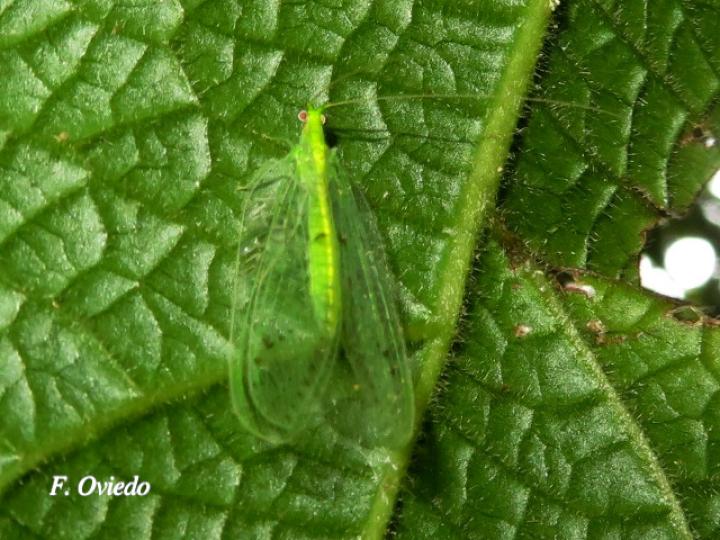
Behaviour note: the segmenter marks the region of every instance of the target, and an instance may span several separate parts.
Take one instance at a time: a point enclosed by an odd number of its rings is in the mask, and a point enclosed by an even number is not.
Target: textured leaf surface
[[[719,532],[715,430],[718,351],[716,322],[623,283],[576,271],[556,281],[546,266],[528,262],[539,258],[553,266],[585,268],[634,280],[644,231],[662,216],[683,212],[719,164],[720,154],[710,141],[717,129],[717,35],[709,30],[709,17],[718,17],[718,4],[685,2],[635,3],[573,2],[565,6],[563,30],[548,47],[539,95],[554,100],[571,99],[594,109],[574,110],[553,103],[536,105],[520,139],[501,213],[512,234],[499,230],[504,242],[491,244],[476,265],[479,272],[459,339],[406,485],[398,529],[404,538],[716,538]]]
[[[672,306],[622,284],[584,277],[571,283],[587,287],[588,294],[561,288],[557,282],[549,281],[538,267],[526,262],[510,262],[497,243],[491,243],[481,259],[482,274],[478,277],[464,326],[465,342],[449,362],[446,383],[414,467],[416,482],[410,484],[404,500],[401,537],[416,538],[553,538],[682,538],[691,535],[681,505],[703,504],[705,513],[695,524],[708,528],[708,518],[717,519],[706,494],[693,493],[693,473],[711,481],[712,452],[705,444],[715,416],[710,403],[718,386],[715,378],[717,358],[705,365],[701,353],[704,343],[717,338],[717,332],[679,322],[672,317]],[[681,488],[675,494],[670,479]],[[687,452],[690,441],[696,452]]]
[[[559,34],[547,57],[548,75],[542,79],[540,95],[554,100],[568,100],[601,110],[581,110],[555,106],[536,108],[526,130],[513,181],[504,206],[507,222],[542,256],[556,265],[588,267],[613,276],[633,267],[644,240],[644,233],[660,216],[684,210],[714,170],[708,162],[713,154],[716,166],[720,164],[720,149],[707,147],[692,138],[691,131],[704,123],[708,106],[720,87],[720,38],[708,21],[718,16],[718,3],[668,0],[661,2],[568,1],[563,14],[565,31]],[[542,208],[544,212],[532,212],[532,208]]]
[[[311,99],[369,99],[331,112],[344,168],[364,188],[377,215],[401,289],[406,329],[413,349],[419,414],[427,407],[453,335],[477,231],[491,208],[522,96],[544,34],[550,6],[545,0],[469,3],[435,1],[283,2],[226,0],[142,2],[17,0],[0,3],[0,489],[1,538],[140,538],[292,538],[381,537],[387,527],[411,450],[417,454],[394,525],[403,537],[614,537],[651,538],[714,537],[719,526],[714,442],[716,330],[673,319],[670,306],[618,282],[577,274],[595,288],[594,298],[559,290],[546,268],[528,262],[528,248],[547,263],[630,275],[644,229],[660,214],[688,205],[717,157],[691,136],[718,88],[717,5],[713,2],[570,2],[558,13],[559,30],[548,47],[540,75],[545,95],[606,111],[536,104],[511,165],[502,216],[513,234],[513,263],[496,243],[475,263],[480,272],[452,363],[418,446],[397,452],[359,451],[324,426],[291,446],[271,447],[243,433],[231,412],[225,383],[230,301],[243,184],[270,157],[283,156],[297,136],[296,113]],[[48,496],[53,474],[145,479],[154,486],[148,498]],[[446,100],[380,101],[375,96],[402,93],[482,94],[478,102]]]
[[[377,93],[476,92],[501,95],[502,109],[487,100],[478,104],[370,102],[363,115],[364,126],[384,128],[381,139],[342,143],[343,162],[355,180],[365,184],[390,248],[391,263],[402,282],[404,309],[416,352],[420,407],[424,409],[450,342],[478,225],[493,198],[522,95],[544,33],[550,6],[544,1],[495,3],[483,9],[435,2],[291,3],[217,1],[197,2],[18,2],[0,4],[0,183],[1,314],[0,443],[0,529],[3,537],[83,538],[118,536],[131,529],[134,537],[316,537],[381,536],[385,530],[409,452],[356,451],[325,429],[290,447],[270,448],[243,432],[232,414],[226,388],[230,299],[244,182],[264,161],[288,152],[282,141],[297,139],[297,113],[311,98],[324,99],[331,80],[344,80],[333,88],[331,97],[372,97]],[[84,475],[129,480],[135,473],[154,486],[145,498],[48,496],[53,474],[67,474],[73,487]],[[345,108],[332,117],[335,126],[353,127],[355,109]],[[466,142],[484,131],[492,134],[479,149]],[[387,131],[416,134],[405,141],[388,139]],[[450,125],[456,134],[442,143]]]

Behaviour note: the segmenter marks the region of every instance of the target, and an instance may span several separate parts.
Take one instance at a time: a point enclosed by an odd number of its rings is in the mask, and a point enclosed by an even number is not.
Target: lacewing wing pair
[[[234,409],[245,429],[273,442],[283,442],[325,417],[342,433],[353,436],[367,446],[400,447],[410,440],[414,421],[414,395],[410,369],[392,284],[377,226],[363,196],[351,186],[339,165],[334,149],[328,148],[323,130],[324,116],[321,108],[309,108],[298,116],[304,124],[298,144],[282,159],[268,161],[248,184],[240,231],[240,246],[253,260],[249,300],[242,305],[234,305],[231,338],[233,350],[230,360],[230,391]]]
[[[382,240],[364,197],[348,181],[340,167],[334,149],[328,148],[323,131],[323,108],[310,107],[298,116],[304,124],[299,142],[285,158],[268,161],[249,183],[241,222],[238,266],[244,250],[254,258],[249,300],[241,304],[234,302],[231,338],[233,350],[230,360],[230,388],[233,407],[242,424],[250,431],[273,442],[285,442],[308,426],[328,418],[335,428],[368,446],[399,447],[410,441],[414,424],[414,399],[412,377],[394,296],[393,280],[386,263]],[[408,95],[400,99],[446,98],[451,99],[477,99],[478,95]],[[542,98],[524,98],[553,105],[565,105],[569,103]],[[569,104],[589,111],[616,115],[598,108]],[[360,100],[351,100],[331,105],[346,105]]]

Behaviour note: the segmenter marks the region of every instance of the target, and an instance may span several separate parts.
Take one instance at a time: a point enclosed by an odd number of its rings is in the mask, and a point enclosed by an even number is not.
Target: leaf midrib
[[[598,359],[581,335],[576,323],[561,303],[554,285],[547,280],[544,272],[539,272],[531,270],[525,272],[527,279],[534,283],[538,294],[542,296],[549,311],[565,330],[568,340],[573,344],[577,360],[585,363],[593,374],[601,390],[607,397],[607,402],[625,427],[639,455],[644,461],[652,478],[656,481],[670,508],[669,519],[682,538],[692,539],[693,537],[681,505],[677,498],[669,480],[643,431],[642,427],[634,417],[604,372]]]
[[[443,370],[450,346],[455,335],[456,325],[464,297],[466,281],[470,269],[477,238],[487,220],[489,211],[494,206],[502,171],[515,127],[543,40],[551,11],[550,3],[546,0],[532,0],[527,6],[524,22],[518,30],[505,70],[497,85],[495,95],[489,102],[484,133],[502,134],[497,136],[481,138],[474,155],[470,172],[461,192],[454,237],[444,259],[439,281],[440,289],[433,312],[440,323],[437,335],[426,344],[421,355],[421,371],[415,387],[416,404],[414,438],[406,448],[392,454],[384,476],[378,483],[379,488],[361,538],[374,539],[383,538],[395,505],[401,481],[405,474],[414,444],[438,380]]]

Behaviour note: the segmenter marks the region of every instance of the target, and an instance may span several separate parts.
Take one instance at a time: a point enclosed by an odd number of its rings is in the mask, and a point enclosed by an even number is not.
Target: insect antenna
[[[414,100],[433,99],[450,101],[455,100],[475,100],[480,101],[493,99],[493,96],[477,94],[399,94],[401,95],[383,96],[378,96],[371,99],[378,101],[403,100]],[[533,102],[551,105],[562,106],[595,112],[605,114],[619,118],[624,118],[620,115],[598,107],[582,105],[580,104],[547,98],[529,96],[522,98],[522,102]],[[372,101],[364,97],[362,98],[353,98],[330,103],[323,106],[323,109],[328,109]]]
[[[322,93],[327,92],[331,89],[338,84],[366,71],[366,70],[360,68],[348,72],[330,81],[327,86],[315,92],[311,97],[309,103],[312,104],[316,103]]]
[[[386,95],[371,98],[365,97],[353,98],[329,103],[323,106],[324,110],[365,103],[387,101],[434,100],[448,102],[456,101],[463,102],[475,101],[479,102],[492,100],[493,96],[478,94],[454,94],[446,93],[424,94],[414,94]],[[524,109],[529,112],[528,106],[532,103],[538,103],[554,107],[563,107],[573,109],[578,109],[622,119],[622,115],[598,107],[542,97],[527,96],[521,99]],[[352,134],[353,140],[371,142],[385,140],[389,130],[333,125],[331,130],[325,129],[333,135]],[[414,138],[419,140],[426,139],[438,142],[459,143],[472,144],[475,138],[469,138],[445,137],[435,134],[404,132],[393,131],[391,136],[396,137]],[[522,119],[527,117],[524,112],[520,117],[520,125],[515,133],[521,133],[523,126]],[[480,133],[478,137],[492,137],[492,134]],[[385,133],[386,137],[374,136],[380,133]]]

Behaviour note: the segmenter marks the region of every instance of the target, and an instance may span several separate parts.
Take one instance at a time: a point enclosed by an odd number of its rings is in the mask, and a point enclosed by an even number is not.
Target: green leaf
[[[479,264],[483,269],[475,284],[463,330],[464,342],[449,361],[444,386],[412,474],[414,480],[404,497],[401,537],[420,538],[516,537],[533,538],[567,537],[690,538],[686,510],[697,512],[693,525],[709,531],[718,518],[705,494],[697,493],[693,475],[705,476],[712,451],[705,446],[717,412],[711,410],[717,388],[718,357],[705,364],[700,354],[704,342],[717,340],[720,333],[674,320],[670,304],[620,283],[579,275],[565,289],[546,278],[542,269],[527,261],[510,261],[498,244],[491,241]]]
[[[0,88],[2,224],[2,376],[0,384],[0,486],[5,494],[0,515],[2,537],[98,537],[134,530],[133,536],[240,537],[381,536],[387,526],[411,449],[359,451],[325,428],[288,447],[272,448],[243,432],[230,407],[226,388],[230,299],[244,182],[266,159],[288,152],[278,140],[297,138],[297,113],[307,102],[330,92],[333,99],[385,93],[481,93],[491,96],[476,103],[370,101],[365,120],[414,137],[368,141],[347,138],[341,144],[344,165],[355,180],[365,184],[387,238],[393,264],[402,281],[404,307],[417,358],[419,414],[425,409],[451,340],[476,233],[494,197],[526,83],[531,74],[550,10],[545,0],[524,5],[500,4],[481,11],[433,2],[347,3],[341,10],[315,2],[284,4],[261,2],[83,2],[54,5],[42,21],[32,15],[42,4],[28,0],[6,5],[0,16],[2,65],[9,68]],[[86,475],[128,481],[136,475],[153,485],[147,497],[80,497],[74,487]],[[71,495],[49,496],[54,474],[68,475]],[[332,120],[339,129],[353,120],[353,110],[338,110]],[[465,141],[482,133],[490,134],[479,147]]]
[[[720,86],[720,38],[706,22],[717,15],[718,4],[669,0],[652,6],[640,1],[627,6],[614,2],[586,1],[568,3],[563,29],[547,56],[548,75],[542,79],[540,94],[547,99],[572,101],[593,108],[584,110],[559,106],[537,107],[526,129],[503,211],[510,227],[547,260],[558,266],[587,267],[609,275],[618,275],[634,266],[644,240],[644,231],[665,214],[685,210],[699,189],[720,165],[720,148],[707,148],[691,136],[692,128],[710,121],[706,113]]]
[[[621,538],[716,538],[719,530],[717,471],[720,460],[715,441],[719,358],[717,321],[633,287],[644,230],[669,212],[681,213],[720,164],[720,152],[707,141],[717,130],[718,45],[706,22],[720,7],[672,2],[638,13],[633,6],[616,9],[608,3],[578,2],[567,7],[561,33],[548,51],[539,95],[550,100],[571,99],[593,109],[574,111],[552,103],[535,107],[520,140],[502,209],[505,223],[480,257],[463,326],[407,482],[397,528],[401,538]],[[612,276],[625,275],[631,284],[580,271],[552,273],[551,266],[589,268]]]
[[[713,536],[719,526],[712,450],[714,331],[674,321],[666,304],[618,282],[576,274],[596,287],[594,299],[557,291],[546,267],[529,260],[627,275],[642,242],[639,233],[661,213],[688,205],[717,156],[686,135],[703,119],[718,86],[720,42],[712,24],[720,8],[709,2],[569,3],[557,14],[557,29],[541,58],[541,96],[588,106],[584,109],[537,101],[517,142],[502,206],[502,247],[492,243],[481,260],[472,259],[478,232],[490,217],[524,95],[546,33],[551,7],[548,1],[464,3],[435,0],[276,3],[265,0],[0,1],[0,436],[0,538],[184,537],[189,538],[380,538],[391,526],[413,539],[430,530],[446,537],[531,535],[665,537]],[[367,102],[331,110],[344,168],[368,192],[401,285],[406,334],[414,351],[418,417],[433,409],[414,446],[396,451],[357,449],[324,425],[292,445],[272,447],[244,433],[231,411],[226,383],[230,302],[243,184],[268,158],[282,156],[298,134],[297,113],[309,100],[369,98]],[[147,497],[79,496],[74,487],[89,474],[101,481],[141,479],[153,485]],[[455,332],[471,261],[480,273],[467,321]],[[397,93],[476,94],[480,100],[377,100]],[[440,394],[432,398],[452,340],[458,344]],[[49,496],[55,474],[69,476],[70,495]],[[400,511],[394,509],[403,483]]]

